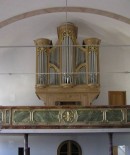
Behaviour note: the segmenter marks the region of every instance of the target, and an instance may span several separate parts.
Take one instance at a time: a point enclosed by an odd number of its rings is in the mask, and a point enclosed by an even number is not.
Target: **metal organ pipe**
[[[38,71],[39,77],[39,84],[41,84],[41,62],[42,64],[41,59],[41,52],[39,52],[40,59],[39,66],[39,73]]]
[[[39,76],[40,70],[40,53],[39,51],[38,58],[38,62],[37,67],[38,65],[38,71],[37,69],[38,73],[38,80],[37,78],[38,85],[40,82],[40,74]]]
[[[71,77],[70,73],[73,71],[72,68],[72,62],[73,64],[72,60],[73,48],[70,46],[74,44],[70,43],[72,42],[70,37],[69,36],[65,36],[67,37],[64,37],[62,45],[63,45],[62,50],[62,72],[65,73],[64,78],[63,76],[64,80],[63,78],[64,83],[71,83]]]
[[[37,58],[37,62],[36,71],[38,75],[35,77],[37,78],[36,82],[38,82],[35,84],[42,85],[47,85],[47,74],[46,76],[48,65],[48,61],[47,52],[48,50],[46,49],[50,48],[45,45],[51,45],[51,40],[44,38],[39,38],[41,39],[34,40],[34,42],[36,46]]]
[[[95,84],[95,71],[96,73],[95,66],[95,52],[92,48],[90,55],[91,53],[91,58],[90,63],[91,67],[90,74],[91,72],[90,80],[92,84]]]
[[[43,84],[42,74],[43,66],[42,55],[43,57],[43,51],[41,49],[40,55],[41,65],[40,63],[41,68],[40,73],[40,84]]]
[[[42,84],[46,84],[46,80],[47,74],[46,75],[47,71],[47,67],[46,63],[47,65],[46,59],[47,61],[47,56],[45,51],[42,51],[42,81],[43,79]],[[44,75],[44,73],[45,73],[45,74]]]
[[[67,60],[65,52],[66,52],[66,45],[65,47],[66,42],[66,38],[64,36],[62,44],[62,49],[61,54],[62,52],[62,73],[66,73],[66,64],[67,64],[66,60]],[[66,75],[62,75],[62,83],[66,83]]]
[[[74,61],[73,63],[74,58],[73,60],[74,54],[74,49],[73,45],[72,47],[73,43],[70,37],[69,38],[69,46],[70,44],[69,49],[70,53],[69,60],[70,71],[68,72],[72,73],[73,72],[73,67]],[[70,78],[70,82],[74,83],[72,82],[74,82],[73,77],[73,75],[71,73]]]
[[[99,51],[99,46],[96,47],[96,45],[99,45],[101,41],[102,40],[100,40],[96,38],[88,38],[90,39],[85,39],[84,42],[85,46],[86,45],[88,46],[84,47],[88,49],[87,53],[88,51],[88,66],[89,64],[88,70],[88,74],[89,72],[88,77],[88,84],[92,84],[93,85],[98,84],[98,78],[97,73],[99,72],[98,67],[98,63],[99,55],[98,57],[99,53],[98,55]]]
[[[92,72],[91,70],[92,74],[92,84],[94,84],[94,80],[95,82],[94,77],[94,51],[92,49]]]
[[[67,43],[66,46],[67,51],[66,49],[67,55],[67,59],[66,57],[67,61],[66,67],[67,69],[67,75],[69,72],[69,37],[67,35],[66,40]]]
[[[94,76],[95,82],[93,83],[97,83],[97,71],[98,73],[97,66],[98,64],[97,63],[96,50],[94,53]]]

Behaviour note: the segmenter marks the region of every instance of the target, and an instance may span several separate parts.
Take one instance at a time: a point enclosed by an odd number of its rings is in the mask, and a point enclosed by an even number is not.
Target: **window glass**
[[[82,155],[82,152],[80,147],[79,144],[74,141],[70,140],[68,140],[66,141],[61,143],[58,148],[57,153],[57,155]]]

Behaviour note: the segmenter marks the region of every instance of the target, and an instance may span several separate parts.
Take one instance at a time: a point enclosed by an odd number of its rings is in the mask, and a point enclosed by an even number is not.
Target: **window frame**
[[[82,151],[80,145],[76,142],[72,140],[67,140],[63,142],[59,145],[59,146],[57,150],[57,155],[61,155],[61,149],[66,143],[67,145],[67,153],[66,151],[67,155],[71,155],[72,153],[71,149],[72,151],[72,144],[74,144],[78,149],[77,155],[82,155]]]

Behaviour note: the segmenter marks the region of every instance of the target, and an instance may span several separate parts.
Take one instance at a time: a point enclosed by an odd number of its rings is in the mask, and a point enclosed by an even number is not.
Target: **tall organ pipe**
[[[36,48],[36,85],[47,85],[48,83],[48,74],[47,74],[49,69],[48,62],[48,54],[47,54],[49,47],[50,46],[47,46],[52,44],[51,40],[44,38],[39,38],[41,39],[34,40],[34,41]]]
[[[66,23],[62,25],[57,28],[58,38],[60,40],[61,44],[61,46],[64,46],[61,49],[61,72],[65,74],[62,75],[62,81],[61,85],[63,84],[67,85],[71,84],[71,85],[75,84],[73,82],[73,77],[72,73],[75,71],[73,65],[74,61],[73,63],[74,48],[72,46],[74,45],[74,41],[76,43],[77,36],[77,32],[78,28],[73,24],[71,23]]]
[[[99,84],[99,47],[101,40],[100,40],[96,38],[88,38],[90,39],[85,39],[83,42],[83,43],[88,46],[85,46],[86,50],[87,48],[88,56],[88,66],[89,64],[88,68],[87,73],[88,71],[87,77],[88,75],[88,84],[93,84],[91,85]]]
[[[66,36],[63,41],[62,46],[63,46],[62,49],[62,72],[66,74],[65,75],[63,78],[66,78],[63,80],[65,84],[66,82],[67,84],[72,82],[72,78],[73,66],[72,68],[73,64],[73,55],[74,53],[72,45],[73,45],[72,42],[71,38],[68,36]]]

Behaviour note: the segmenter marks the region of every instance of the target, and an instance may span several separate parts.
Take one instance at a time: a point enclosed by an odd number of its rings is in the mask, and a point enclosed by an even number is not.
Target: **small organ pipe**
[[[40,75],[41,71],[41,52],[39,52],[39,73],[38,71],[39,77],[39,84],[41,84],[41,73]]]
[[[40,84],[42,84],[42,70],[43,66],[42,57],[42,50],[41,52],[41,57],[40,55],[41,60],[41,64],[40,77]]]
[[[43,56],[43,51],[41,51],[41,64],[40,77],[40,84],[42,84],[43,80],[42,79],[42,75],[43,65],[42,54]]]

